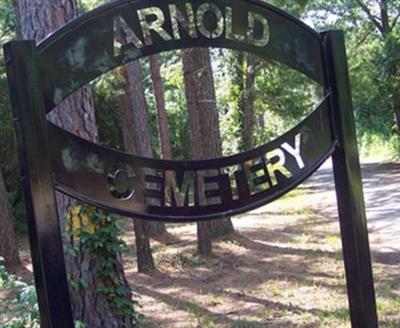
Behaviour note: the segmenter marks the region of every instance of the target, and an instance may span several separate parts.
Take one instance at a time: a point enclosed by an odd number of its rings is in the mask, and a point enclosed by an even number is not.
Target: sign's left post
[[[41,327],[73,328],[73,324],[65,266],[63,249],[56,204],[52,172],[52,167],[43,94],[39,75],[37,50],[34,41],[11,41],[4,46],[4,50],[14,123],[16,132],[21,178],[21,185],[25,205],[36,288],[39,302]]]

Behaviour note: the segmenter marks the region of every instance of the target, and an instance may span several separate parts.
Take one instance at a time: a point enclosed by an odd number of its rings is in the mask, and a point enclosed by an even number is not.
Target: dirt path
[[[364,191],[371,248],[375,256],[381,256],[383,255],[387,258],[400,258],[400,163],[388,163],[382,164],[370,163],[362,165],[362,171],[364,187]],[[310,202],[312,209],[321,214],[327,215],[337,218],[337,214],[336,199],[331,165],[327,163],[308,181],[307,186],[310,190]]]

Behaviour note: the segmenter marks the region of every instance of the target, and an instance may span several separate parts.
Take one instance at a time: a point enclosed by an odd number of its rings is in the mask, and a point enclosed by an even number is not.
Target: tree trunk
[[[127,152],[141,156],[148,157],[152,157],[151,140],[150,130],[148,124],[148,113],[145,100],[145,93],[141,77],[141,71],[139,61],[134,61],[121,68],[121,74],[124,81],[123,86],[125,93],[121,98],[122,124],[122,129],[125,148]],[[150,272],[155,269],[149,241],[149,223],[142,220],[134,220],[134,225],[137,253],[138,271],[145,273]],[[144,196],[143,192],[145,172],[140,172],[140,186],[138,189],[139,194],[136,196],[138,201],[144,202]]]
[[[0,256],[5,259],[5,265],[8,270],[12,271],[21,263],[19,256],[17,243],[9,209],[8,206],[6,190],[1,172],[0,173],[0,237]]]
[[[142,220],[136,219],[134,222],[134,228],[136,243],[137,252],[138,272],[143,273],[149,273],[154,271],[155,267],[151,251],[149,240],[147,226],[148,228],[148,222]]]
[[[207,221],[205,222],[200,222],[197,224],[198,246],[198,253],[202,255],[208,255],[212,253],[212,246],[211,225],[211,221]]]
[[[194,49],[187,49],[182,51],[182,58],[185,86],[185,91],[188,110],[190,133],[192,149],[192,159],[195,160],[205,159],[200,120],[200,111],[197,92],[198,85],[197,85],[195,73],[195,57],[199,49],[192,48]],[[198,247],[198,253],[204,255],[212,253],[212,245],[210,233],[210,223],[208,222],[197,223]],[[204,187],[203,184],[199,184],[200,201],[204,203],[204,192],[201,191]]]
[[[57,193],[57,204],[65,251],[66,267],[70,277],[70,294],[74,319],[82,322],[88,327],[131,327],[132,317],[123,316],[114,311],[114,304],[110,304],[103,292],[98,292],[98,288],[104,285],[96,279],[96,269],[101,268],[101,264],[97,258],[96,254],[91,253],[84,250],[83,242],[72,236],[68,237],[64,230],[66,226],[66,213],[78,204],[67,196]],[[18,0],[16,11],[20,21],[21,34],[24,39],[33,39],[39,41],[59,27],[77,16],[77,8],[75,0]],[[48,115],[48,119],[59,126],[79,136],[91,141],[97,141],[97,128],[91,91],[90,87],[85,87],[72,95]],[[120,254],[116,253],[114,257],[119,259],[116,267],[113,279],[113,286],[122,287],[130,293],[129,286],[125,278]],[[83,281],[87,282],[88,288],[72,288],[72,284],[79,284]],[[73,248],[79,252],[76,257],[69,256],[67,250]]]
[[[162,159],[167,160],[172,160],[172,149],[170,139],[170,129],[166,112],[165,98],[164,94],[163,85],[160,72],[160,64],[159,55],[157,54],[149,57],[151,75],[154,92],[156,103],[158,130],[159,140],[161,151]],[[149,232],[151,237],[163,236],[167,236],[168,234],[164,223],[153,223],[150,227]],[[167,174],[166,179],[168,181],[172,181],[172,176]],[[167,183],[167,185],[171,186],[171,183]]]
[[[133,123],[137,124],[137,138],[142,142],[137,142],[135,154],[146,157],[153,157],[151,142],[151,132],[149,127],[148,112],[145,97],[145,91],[142,84],[140,64],[130,64],[127,65],[128,69],[122,71],[122,75],[124,76],[127,83],[133,83],[134,89],[129,90],[129,86],[125,85],[123,87],[127,96],[132,99],[128,101],[124,100],[120,103],[130,104],[130,107],[126,107],[122,106],[122,111],[131,111],[136,112],[134,115],[138,114]],[[142,229],[139,231],[147,231],[149,236],[157,238],[157,237],[166,238],[168,234],[164,223],[153,221],[147,221],[143,223],[146,225],[146,229]],[[160,106],[164,104],[164,113],[165,111],[165,106],[162,85],[157,85],[157,87],[161,87],[161,93],[156,94],[157,107],[160,103]],[[133,35],[119,35],[122,44],[127,42],[127,38],[134,37]],[[132,72],[137,73],[136,77],[131,75]],[[124,136],[125,144],[126,146],[128,141]],[[128,133],[131,127],[127,127],[126,132]],[[152,57],[158,58],[156,54]],[[159,83],[161,83],[161,76],[159,79]],[[143,125],[138,125],[139,121]],[[158,76],[160,76],[159,71],[158,67]],[[129,141],[130,144],[133,141]]]
[[[252,54],[247,54],[247,73],[246,80],[245,97],[244,106],[243,129],[243,142],[244,150],[249,150],[253,148],[254,142],[253,137],[255,122],[254,97],[254,87],[256,76],[256,69],[255,56]]]
[[[236,135],[238,139],[239,151],[245,151],[250,150],[253,146],[253,136],[255,123],[254,100],[254,88],[256,73],[255,56],[252,54],[245,55],[239,52],[233,52],[231,56],[232,60],[233,79],[232,82],[234,87],[232,88],[231,95],[236,101],[236,109],[235,122],[238,127]]]
[[[167,160],[172,160],[173,158],[170,136],[170,128],[167,116],[163,84],[160,72],[160,58],[158,54],[149,57],[151,75],[156,104],[158,129],[158,133],[162,159]],[[163,236],[162,240],[166,243],[170,243],[174,240],[173,236],[169,235],[163,224],[158,226],[162,229],[158,231],[154,231],[155,227],[153,229],[150,233],[151,237]],[[166,194],[170,195],[171,190],[174,186],[175,182],[172,175],[172,172],[167,172],[165,178],[167,187]]]
[[[182,51],[182,58],[184,73],[185,87],[189,116],[189,120],[193,159],[204,159],[217,158],[222,156],[221,141],[217,108],[213,77],[210,58],[208,49],[200,48],[193,48]],[[212,249],[211,238],[218,237],[231,233],[234,229],[230,219],[225,219],[220,221],[202,222],[198,223],[198,250],[200,254],[210,254]],[[204,186],[199,183],[200,195],[204,194],[203,190]],[[202,202],[205,201],[203,196]]]
[[[235,136],[238,140],[238,151],[245,151],[245,144],[243,136],[244,134],[244,126],[245,98],[246,88],[245,81],[245,73],[244,69],[245,63],[245,56],[242,52],[238,52],[234,51],[231,55],[232,60],[231,64],[232,70],[232,81],[233,87],[231,91],[231,96],[235,101],[235,105],[236,109],[234,117],[234,124],[237,126]]]
[[[149,57],[151,73],[152,82],[155,96],[157,113],[158,128],[159,134],[159,139],[161,150],[161,154],[163,159],[168,160],[172,160],[172,149],[170,139],[170,129],[166,113],[165,98],[164,96],[163,85],[160,72],[160,64],[159,55],[157,54]]]

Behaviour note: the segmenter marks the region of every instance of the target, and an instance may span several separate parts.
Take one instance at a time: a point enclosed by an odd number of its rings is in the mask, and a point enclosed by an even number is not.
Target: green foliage
[[[39,328],[39,310],[38,308],[36,291],[34,286],[26,283],[18,276],[9,274],[6,270],[5,266],[1,263],[4,259],[0,257],[0,286],[10,295],[10,299],[0,299],[1,308],[5,310],[0,315],[0,322],[4,322],[2,325],[3,328]]]
[[[178,51],[172,51],[160,54],[161,72],[163,79],[164,94],[166,103],[167,116],[170,127],[170,137],[173,153],[173,158],[177,160],[189,159],[191,150],[188,129],[188,117],[186,107],[186,102],[182,68],[180,59],[180,55]],[[114,71],[104,75],[98,79],[92,84],[94,92],[94,97],[96,112],[96,118],[99,130],[99,137],[100,143],[109,147],[120,150],[124,150],[123,139],[121,129],[120,105],[117,97],[123,92],[121,85],[121,80],[116,69]],[[146,59],[140,61],[142,72],[142,79],[145,89],[146,102],[149,113],[149,121],[154,157],[160,157],[160,145],[158,137],[158,131],[155,98],[151,79],[149,63]]]
[[[111,2],[111,0],[77,0],[78,7],[80,12],[80,14],[84,13],[108,2]]]
[[[308,0],[295,0],[291,1],[281,0],[274,0],[270,1],[264,1],[270,3],[279,8],[297,17],[301,17],[305,10],[307,5],[312,1]]]
[[[120,93],[118,78],[113,74],[105,74],[92,83],[93,94],[96,118],[96,122],[98,127],[99,139],[100,143],[111,148],[123,151],[124,147],[123,139],[121,129],[120,107],[115,95]]]
[[[5,267],[2,263],[5,260],[0,256],[0,285],[11,298],[0,299],[0,307],[4,310],[0,315],[1,328],[39,328],[40,326],[39,310],[36,290],[34,285],[25,283],[22,278],[16,275],[12,275],[8,273]],[[79,321],[74,322],[74,328],[85,328],[85,325]]]
[[[314,109],[318,103],[322,100],[323,96],[322,88],[303,75],[287,67],[278,64],[272,65],[264,62],[257,79],[256,86],[256,108],[259,114],[266,116],[268,124],[262,131],[259,131],[259,142],[263,143],[290,129]]]
[[[287,131],[313,110],[323,97],[323,89],[303,75],[283,65],[256,57],[256,79],[253,91],[255,100],[254,104],[256,125],[254,133],[255,144],[260,145]],[[221,130],[224,154],[229,155],[243,150],[243,135],[244,99],[248,91],[244,85],[245,75],[247,71],[245,54],[234,51],[224,50],[216,53],[213,58],[218,64],[216,79],[218,102],[221,120]]]
[[[231,121],[229,125],[233,127],[232,136],[238,141],[237,150],[244,151],[243,138],[244,123],[246,92],[246,86],[245,82],[247,69],[246,68],[246,60],[244,52],[230,51],[228,56],[224,56],[227,58],[226,63],[230,69],[231,83],[230,100],[229,104],[233,109],[231,117]]]
[[[105,296],[109,305],[115,314],[121,318],[132,318],[134,324],[137,323],[138,317],[134,307],[139,303],[132,299],[130,288],[126,286],[121,273],[121,259],[120,257],[126,246],[121,237],[121,232],[117,223],[118,217],[114,215],[110,215],[100,210],[86,206],[74,207],[67,216],[66,229],[67,238],[74,241],[68,250],[68,254],[72,257],[77,256],[78,252],[83,251],[96,256],[98,265],[95,269],[94,275],[96,279],[97,291]],[[89,283],[82,279],[78,281],[68,278],[73,289],[85,289],[90,288]]]
[[[328,2],[320,0],[315,0],[308,3],[306,13],[307,21],[311,21],[319,30],[336,29],[340,28],[345,31],[354,106],[356,114],[356,122],[360,144],[363,153],[372,153],[383,145],[387,154],[400,154],[399,133],[394,117],[395,108],[400,106],[400,32],[399,23],[396,19],[400,14],[399,0],[387,1],[388,28],[384,28],[378,1],[363,1],[333,0]],[[365,8],[369,9],[369,16]],[[359,4],[365,4],[366,8]]]
[[[14,36],[15,30],[16,30],[16,26],[14,14],[13,5],[11,0],[0,0],[0,39],[1,43],[5,42]]]
[[[189,125],[186,101],[185,92],[183,70],[179,51],[172,51],[160,54],[161,64],[161,74],[163,78],[165,98],[166,102],[167,117],[170,125],[170,134],[171,144],[173,151],[173,158],[177,160],[182,160],[191,158],[191,148],[189,130]]]

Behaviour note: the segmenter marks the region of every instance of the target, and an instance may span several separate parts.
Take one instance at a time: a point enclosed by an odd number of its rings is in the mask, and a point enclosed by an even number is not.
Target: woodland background
[[[291,128],[314,109],[323,96],[322,89],[304,76],[286,67],[248,54],[227,50],[190,49],[183,51],[173,51],[151,56],[100,77],[68,99],[48,119],[83,137],[113,148],[145,156],[177,160],[210,158],[237,153],[267,142]],[[388,159],[399,158],[400,151],[400,0],[344,0],[330,1],[308,0],[286,1],[275,0],[270,2],[301,19],[319,31],[342,28],[345,32],[359,147],[361,156]],[[75,319],[91,327],[130,327],[139,320],[131,296],[131,287],[125,278],[122,256],[124,245],[119,218],[75,202],[62,195],[57,195],[70,283],[70,291]],[[4,257],[7,271],[19,271],[18,239],[26,238],[27,232],[19,184],[19,176],[15,141],[3,58],[0,57],[0,256]],[[0,44],[18,37],[39,40],[69,20],[105,2],[101,1],[47,0],[0,0]],[[150,245],[150,238],[166,243],[173,242],[174,238],[163,224],[147,224],[135,219],[134,227],[137,262],[139,272],[153,272],[156,266]],[[214,222],[199,224],[197,230],[197,253],[206,256],[212,254],[212,240],[232,233],[235,229],[229,219],[219,223]],[[4,269],[3,282],[12,280]]]

